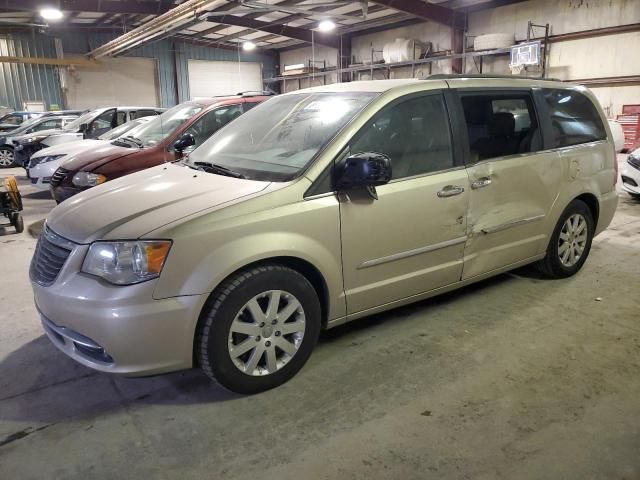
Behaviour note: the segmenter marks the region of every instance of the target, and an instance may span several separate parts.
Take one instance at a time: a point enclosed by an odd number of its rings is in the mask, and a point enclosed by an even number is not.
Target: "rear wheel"
[[[573,275],[581,269],[589,254],[595,229],[595,223],[589,207],[583,202],[579,200],[575,200],[570,203],[561,216],[551,237],[545,258],[536,264],[539,271],[549,278],[565,278]]]
[[[196,353],[201,366],[207,375],[231,391],[246,394],[256,393],[276,387],[293,377],[305,364],[317,342],[321,325],[320,303],[314,288],[306,278],[296,271],[277,264],[266,264],[235,274],[215,291],[202,312],[196,342]]]
[[[15,212],[11,214],[11,216],[10,220],[16,231],[16,233],[22,233],[24,230],[24,226],[23,219],[20,213],[16,212]]]
[[[0,168],[6,168],[14,166],[14,153],[12,148],[6,147],[2,147],[0,150]]]

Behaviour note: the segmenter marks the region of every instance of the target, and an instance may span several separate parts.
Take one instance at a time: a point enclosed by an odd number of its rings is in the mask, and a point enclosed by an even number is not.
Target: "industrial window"
[[[350,149],[351,154],[363,152],[377,152],[386,154],[391,161],[393,179],[401,178],[443,170],[453,167],[453,159],[447,112],[441,95],[428,95],[421,97],[408,99],[385,108],[378,114],[360,131]]]
[[[599,114],[595,107],[588,97],[575,90],[551,89],[544,89],[544,97],[547,104],[550,117],[551,135],[550,142],[552,148],[562,147],[606,139],[606,131]]]
[[[538,151],[542,149],[540,129],[537,122],[531,96],[527,94],[517,94],[506,96],[502,94],[472,94],[463,96],[461,100],[464,112],[468,135],[471,161],[473,162],[486,159]]]

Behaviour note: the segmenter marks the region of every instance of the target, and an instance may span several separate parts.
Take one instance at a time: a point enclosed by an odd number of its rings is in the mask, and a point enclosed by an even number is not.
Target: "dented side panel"
[[[463,280],[539,254],[545,250],[551,232],[548,226],[556,221],[550,218],[562,187],[569,175],[568,162],[555,151],[547,151],[534,154],[517,155],[485,161],[467,168],[469,180],[472,185],[467,223],[468,229],[464,263]]]

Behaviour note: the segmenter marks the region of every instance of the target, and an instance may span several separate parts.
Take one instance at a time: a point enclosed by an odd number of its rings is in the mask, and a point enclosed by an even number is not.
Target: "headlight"
[[[81,187],[93,187],[105,182],[107,179],[104,175],[87,172],[80,171],[74,175],[72,179],[72,183],[76,186]]]
[[[82,272],[97,276],[117,285],[129,285],[146,281],[158,277],[161,272],[171,246],[171,241],[160,240],[158,241],[130,241],[108,242],[96,242],[91,245],[83,263]]]

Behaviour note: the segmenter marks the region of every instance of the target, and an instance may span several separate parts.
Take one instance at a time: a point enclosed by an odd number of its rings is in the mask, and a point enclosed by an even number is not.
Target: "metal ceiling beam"
[[[137,0],[50,0],[46,1],[40,0],[0,0],[0,9],[19,11],[37,11],[45,4],[52,7],[56,7],[64,11],[93,12],[106,13],[161,14],[166,12],[175,7],[174,0],[168,0],[147,1]]]
[[[294,14],[275,21],[280,24],[287,24],[291,22],[305,18],[308,16],[304,14]],[[251,29],[247,29],[218,39],[221,41],[226,41],[241,37],[254,31]],[[328,8],[327,6],[317,6],[319,7],[310,8],[309,11],[315,14],[322,13],[337,7]],[[386,9],[386,7],[374,6],[369,9],[367,13],[375,13]],[[352,18],[358,18],[361,16],[347,13],[342,15],[343,17]],[[275,3],[274,8],[280,5]],[[333,18],[335,17],[329,15],[327,16]],[[224,28],[228,28],[228,26],[224,26]]]
[[[372,0],[377,4],[426,20],[432,21],[449,26],[455,25],[458,27],[464,27],[464,19],[462,15],[456,15],[455,11],[445,7],[435,4],[428,3],[418,0]]]
[[[315,43],[335,48],[340,48],[340,39],[334,35],[323,33],[316,33],[311,30],[298,27],[294,27],[278,24],[274,24],[244,17],[226,16],[221,18],[217,17],[210,17],[208,21],[220,23],[233,26],[237,26],[279,35],[309,43]]]

